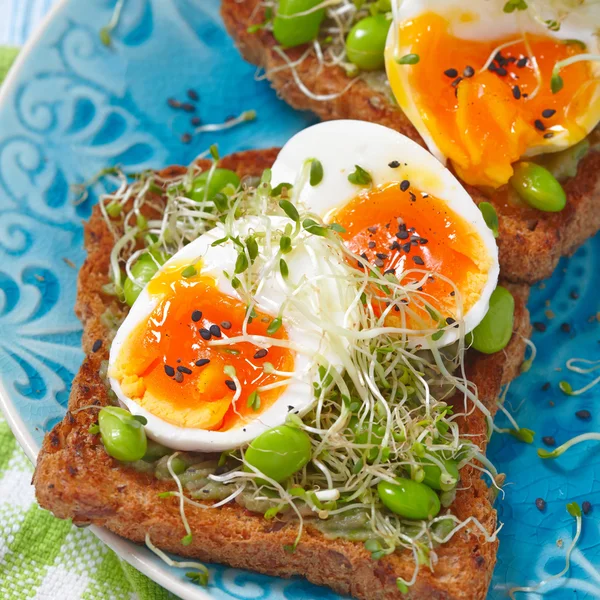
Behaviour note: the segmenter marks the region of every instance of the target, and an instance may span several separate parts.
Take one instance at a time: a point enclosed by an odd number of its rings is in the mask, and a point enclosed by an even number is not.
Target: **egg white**
[[[356,197],[361,189],[349,182],[347,177],[359,165],[371,174],[374,186],[409,180],[413,186],[444,201],[452,211],[475,227],[491,260],[486,282],[479,298],[463,318],[466,332],[471,331],[483,318],[488,310],[490,297],[497,284],[499,270],[497,245],[492,232],[487,226],[479,209],[454,175],[426,150],[405,136],[392,129],[368,122],[351,120],[341,120],[320,123],[303,130],[290,139],[281,150],[272,168],[272,184],[276,185],[283,182],[294,183],[308,158],[316,158],[323,164],[323,179],[317,186],[311,186],[305,181],[299,192],[299,198],[304,207],[324,217]],[[436,345],[443,346],[454,342],[460,334],[454,329],[445,333]],[[394,169],[388,165],[393,161],[399,162],[400,166]]]
[[[551,31],[543,21],[556,19],[556,11],[547,3],[536,3],[536,14],[531,10],[504,12],[505,0],[471,0],[461,6],[452,0],[403,0],[394,6],[394,22],[390,28],[386,45],[386,56],[400,57],[410,53],[410,48],[404,45],[398,35],[398,25],[428,12],[435,12],[449,20],[452,35],[467,40],[498,40],[514,35],[516,40],[524,33],[541,35],[561,40],[576,39],[586,44],[588,53],[600,54],[600,40],[596,33],[600,17],[600,5],[589,3],[571,11],[561,24],[559,31]],[[408,78],[409,68],[400,68],[391,60],[385,60],[389,78],[399,77],[404,97],[397,99],[402,110],[423,139],[431,153],[445,164],[447,159],[435,142],[427,125],[422,117]],[[532,156],[564,149],[580,141],[581,137],[568,131],[559,131],[550,139],[540,138],[539,142],[526,151],[525,156]],[[600,121],[600,98],[596,97],[591,103],[590,110],[577,119],[577,125],[588,134]],[[600,77],[600,63],[590,63],[593,76]],[[391,64],[395,74],[389,71]]]
[[[211,431],[174,425],[157,417],[125,395],[118,381],[111,377],[110,383],[120,402],[135,415],[141,415],[147,419],[146,432],[151,438],[176,450],[218,452],[238,447],[249,442],[264,431],[285,422],[288,412],[293,411],[302,416],[313,402],[314,394],[312,383],[315,375],[315,356],[320,355],[333,366],[341,369],[341,358],[346,350],[346,341],[341,337],[324,333],[318,323],[320,318],[343,328],[356,328],[355,315],[348,309],[356,293],[340,278],[345,268],[330,257],[324,258],[319,238],[302,233],[296,246],[286,257],[290,273],[287,284],[276,270],[269,273],[255,298],[257,309],[276,317],[282,303],[299,284],[305,282],[296,298],[300,307],[290,305],[285,309],[282,318],[295,352],[294,376],[273,405],[249,422],[227,431]],[[237,253],[232,241],[213,247],[211,243],[225,236],[224,225],[220,224],[176,253],[161,269],[159,273],[173,263],[179,264],[202,259],[202,272],[215,277],[219,289],[222,293],[239,298],[223,271],[234,272]],[[137,325],[146,320],[158,303],[158,298],[150,295],[144,287],[112,342],[109,360],[109,373],[117,361],[121,349]],[[233,223],[233,234],[244,237],[256,230],[283,229],[290,220],[283,217],[248,217]],[[223,338],[227,338],[227,331],[222,331]]]

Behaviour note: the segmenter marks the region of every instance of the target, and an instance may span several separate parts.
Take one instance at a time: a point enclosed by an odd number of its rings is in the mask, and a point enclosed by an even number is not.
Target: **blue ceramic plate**
[[[118,163],[133,171],[189,161],[216,141],[222,153],[279,145],[313,120],[310,116],[295,112],[278,100],[266,82],[255,81],[255,69],[242,61],[219,21],[217,0],[128,0],[109,49],[100,42],[99,29],[110,20],[115,0],[64,1],[55,8],[42,29],[21,55],[0,95],[0,400],[15,433],[33,461],[44,435],[65,413],[71,380],[81,361],[80,325],[73,313],[77,270],[84,260],[81,225],[103,187],[96,185],[86,202],[75,204],[70,186],[87,180],[104,167]],[[546,587],[548,598],[600,598],[600,444],[580,445],[555,462],[543,462],[535,455],[542,436],[554,436],[559,444],[577,434],[600,429],[599,388],[571,398],[560,393],[557,382],[567,377],[577,389],[594,377],[566,373],[565,364],[570,357],[597,358],[600,339],[598,277],[600,270],[600,238],[594,239],[561,264],[553,278],[533,290],[530,305],[534,321],[544,323],[547,329],[532,336],[540,352],[531,370],[511,386],[507,402],[521,426],[536,430],[536,443],[527,446],[508,436],[494,436],[489,455],[500,471],[507,473],[506,496],[498,501],[499,516],[504,525],[490,600],[505,598],[510,587],[539,581],[563,568],[566,548],[574,535],[574,522],[565,509],[567,502],[589,500],[595,508],[584,519],[582,538],[574,553],[569,576]],[[299,580],[285,581],[218,566],[211,567],[211,583],[206,591],[189,584],[181,572],[169,568],[145,550],[98,529],[97,534],[134,566],[183,598],[255,599],[338,598],[332,593]],[[194,136],[186,145],[180,138],[191,129],[190,118],[197,115],[205,123],[219,123],[248,109],[257,110],[257,121],[219,133]],[[195,114],[172,110],[166,102],[171,97],[184,100],[189,89],[198,91]],[[574,414],[588,408],[593,417],[585,422]],[[548,501],[544,513],[534,506],[538,496]]]

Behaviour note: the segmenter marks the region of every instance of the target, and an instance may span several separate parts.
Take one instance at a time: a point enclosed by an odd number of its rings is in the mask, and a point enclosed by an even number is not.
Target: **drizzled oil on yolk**
[[[289,349],[272,346],[263,357],[260,348],[248,342],[216,347],[202,337],[200,331],[218,325],[221,331],[221,338],[240,336],[247,309],[242,302],[221,292],[213,278],[201,274],[187,279],[180,276],[185,265],[166,269],[151,281],[148,288],[150,295],[158,298],[158,303],[150,315],[137,325],[120,351],[112,376],[118,380],[124,393],[157,417],[178,426],[222,431],[243,426],[245,422],[255,419],[277,399],[286,388],[282,386],[260,393],[260,409],[256,411],[247,405],[250,394],[258,388],[279,381],[279,375],[264,373],[264,362],[270,362],[277,370],[293,371],[295,358]],[[249,334],[268,336],[267,329],[274,317],[255,311],[256,315],[246,329]],[[234,383],[223,371],[227,365],[233,366],[241,386],[241,395],[233,405]],[[283,325],[271,338],[288,339]],[[211,361],[198,367],[197,362],[205,359]]]
[[[393,269],[403,284],[420,279],[421,275],[402,272],[413,268],[433,272],[433,276],[428,278],[422,290],[431,304],[446,318],[456,318],[457,297],[451,284],[435,276],[437,272],[452,281],[461,294],[463,315],[476,303],[487,280],[487,274],[491,260],[476,229],[461,217],[449,209],[446,203],[433,196],[423,194],[412,186],[403,191],[398,183],[390,183],[362,193],[330,216],[329,220],[340,224],[346,231],[342,236],[350,250],[366,259],[384,272]],[[431,327],[432,323],[426,314],[421,323],[408,323],[415,328]]]
[[[399,26],[399,38],[402,48],[419,55],[420,63],[409,68],[394,63],[392,53],[387,54],[389,81],[401,107],[406,105],[410,93],[424,123],[441,153],[450,159],[458,175],[467,183],[496,188],[508,181],[513,171],[511,165],[522,157],[528,149],[552,143],[552,136],[568,130],[570,145],[579,141],[587,134],[581,123],[600,87],[593,79],[589,63],[581,62],[566,67],[560,71],[565,87],[558,93],[552,94],[550,81],[554,65],[559,61],[584,51],[580,45],[537,35],[526,35],[527,45],[522,39],[501,50],[501,62],[504,66],[498,71],[499,62],[494,62],[491,70],[482,70],[491,54],[501,45],[516,40],[519,36],[489,41],[476,41],[457,38],[450,34],[450,27],[447,19],[433,13],[426,13]],[[541,80],[536,77],[532,55],[538,63]],[[473,75],[465,77],[464,70],[468,67],[473,68]],[[555,111],[550,118],[542,117],[543,111]],[[451,69],[458,71],[455,77]]]

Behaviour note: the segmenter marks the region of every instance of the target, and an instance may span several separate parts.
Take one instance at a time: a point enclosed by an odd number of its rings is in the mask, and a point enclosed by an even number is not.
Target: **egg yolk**
[[[449,22],[443,17],[434,13],[427,13],[399,25],[399,39],[402,50],[419,55],[419,63],[408,67],[394,62],[394,49],[387,52],[387,71],[392,89],[401,107],[408,106],[410,94],[424,124],[440,152],[451,161],[458,175],[469,184],[496,188],[506,183],[513,173],[511,165],[532,148],[552,145],[553,136],[566,134],[569,145],[578,142],[588,133],[585,126],[591,103],[598,101],[599,81],[594,79],[588,62],[580,62],[567,66],[559,71],[565,85],[557,94],[551,91],[552,70],[557,62],[585,51],[579,43],[570,43],[539,35],[514,36],[504,39],[478,41],[461,39],[451,35]],[[486,67],[489,57],[501,46],[494,56],[494,60]],[[536,74],[536,63],[539,70],[539,78]]]
[[[433,272],[422,286],[423,297],[439,311],[441,317],[458,319],[456,289],[460,290],[463,316],[477,301],[486,282],[491,260],[475,227],[449,209],[444,201],[416,189],[407,181],[386,184],[364,192],[330,215],[328,219],[341,225],[346,231],[341,234],[350,250],[384,272],[394,273],[403,284],[419,281],[424,274],[406,271],[414,269]],[[408,318],[407,324],[416,329],[436,326],[424,312],[418,322]],[[456,286],[436,276],[439,272]]]
[[[249,406],[249,396],[261,387],[281,381],[281,377],[264,369],[265,363],[271,363],[275,369],[288,372],[294,370],[294,356],[288,348],[273,346],[267,349],[258,347],[249,342],[237,342],[224,346],[211,346],[211,341],[240,336],[247,309],[244,302],[220,292],[214,279],[201,273],[199,263],[198,274],[189,278],[181,277],[186,265],[170,265],[149,282],[148,292],[159,300],[151,314],[137,325],[124,344],[110,373],[120,383],[123,393],[156,416],[170,423],[183,427],[222,431],[239,427],[254,419],[275,402],[285,389],[284,385],[260,392],[258,396],[260,405]],[[266,332],[274,317],[256,310],[247,327],[248,334],[287,340],[286,328],[282,325],[272,336]],[[236,382],[226,371],[226,367],[234,367]],[[238,383],[241,393],[234,403]]]

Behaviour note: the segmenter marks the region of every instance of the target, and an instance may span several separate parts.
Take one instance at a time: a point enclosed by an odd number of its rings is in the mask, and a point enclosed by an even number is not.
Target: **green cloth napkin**
[[[70,522],[57,519],[36,504],[31,480],[33,468],[16,441],[5,420],[0,415],[0,597],[4,600],[29,600],[35,598],[51,600],[172,600],[177,598],[159,586],[122,560],[88,530],[76,528]],[[0,47],[0,84],[19,51],[15,48]]]

